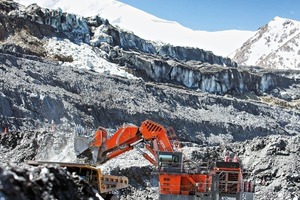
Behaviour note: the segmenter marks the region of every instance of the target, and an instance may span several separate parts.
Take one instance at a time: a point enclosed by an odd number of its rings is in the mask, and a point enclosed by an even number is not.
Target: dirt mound
[[[84,181],[76,175],[70,174],[65,170],[61,168],[54,166],[25,167],[20,167],[16,165],[7,165],[9,164],[0,166],[0,198],[9,199],[7,200],[14,199],[98,199],[94,190]]]

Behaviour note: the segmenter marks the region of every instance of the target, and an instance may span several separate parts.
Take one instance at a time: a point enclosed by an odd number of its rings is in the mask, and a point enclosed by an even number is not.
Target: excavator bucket
[[[82,154],[84,152],[89,149],[90,145],[89,139],[88,137],[80,136],[75,136],[74,141],[74,146],[75,152],[77,156]]]
[[[88,159],[85,161],[87,161],[91,164],[96,163],[97,161],[98,147],[92,146],[91,145],[90,141],[89,143],[89,138],[81,136],[76,136],[74,139],[74,148],[77,158],[82,159]]]
[[[93,135],[88,135],[85,130],[81,127],[78,127],[74,130],[76,130],[74,140],[74,146],[75,152],[78,158],[88,158],[89,161],[93,161],[90,163],[96,163],[97,159],[98,151],[101,146],[107,139],[107,133],[105,129],[101,127],[99,127]]]
[[[74,144],[74,149],[77,156],[81,155],[84,152],[89,149],[90,143],[90,138],[87,133],[86,129],[85,129],[80,125],[76,125],[75,129]]]

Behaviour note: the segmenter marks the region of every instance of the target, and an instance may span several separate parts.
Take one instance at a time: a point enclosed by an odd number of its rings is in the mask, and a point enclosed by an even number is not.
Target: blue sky
[[[300,21],[300,0],[117,0],[159,17],[167,20],[176,21],[185,26],[195,30],[200,30],[215,31],[232,29],[243,30],[256,30],[270,21],[276,16],[292,19]]]

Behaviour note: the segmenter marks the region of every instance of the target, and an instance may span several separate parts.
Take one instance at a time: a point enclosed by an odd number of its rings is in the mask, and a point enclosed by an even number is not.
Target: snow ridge
[[[226,57],[243,44],[243,42],[255,34],[255,31],[250,31],[230,30],[213,32],[203,31],[195,31],[185,27],[176,22],[164,20],[125,4],[114,0],[89,0],[76,2],[76,4],[71,0],[54,0],[50,1],[46,0],[17,0],[15,1],[25,5],[36,3],[41,6],[53,9],[61,8],[63,11],[76,14],[87,17],[91,16],[98,15],[109,20],[111,24],[130,31],[144,39],[170,44],[177,46],[185,46],[194,47],[210,51],[217,55]]]

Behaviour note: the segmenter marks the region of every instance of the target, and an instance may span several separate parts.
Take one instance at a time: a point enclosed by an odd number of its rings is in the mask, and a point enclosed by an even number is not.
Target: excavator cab
[[[183,157],[181,152],[164,152],[160,151],[162,152],[158,152],[158,166],[159,172],[178,173],[182,172],[183,166],[183,161],[182,157]]]

